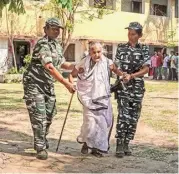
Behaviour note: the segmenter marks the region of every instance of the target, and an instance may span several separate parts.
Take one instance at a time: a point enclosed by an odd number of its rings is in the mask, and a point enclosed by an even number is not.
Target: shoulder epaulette
[[[37,41],[38,44],[47,44],[48,43],[48,39],[45,37],[42,38]]]
[[[122,43],[120,43],[119,42],[118,47],[123,47],[127,45],[123,43]]]

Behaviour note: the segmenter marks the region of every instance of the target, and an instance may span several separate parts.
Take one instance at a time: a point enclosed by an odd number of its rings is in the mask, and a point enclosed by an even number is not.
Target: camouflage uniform
[[[118,104],[118,116],[116,128],[116,138],[122,140],[126,143],[130,143],[128,142],[133,139],[135,134],[138,120],[140,116],[142,105],[142,100],[145,92],[144,83],[143,77],[138,77],[136,78],[131,80],[126,84],[127,88],[127,90],[126,91],[122,90],[118,90],[116,94],[116,96]],[[130,74],[140,65],[148,65],[150,64],[149,59],[149,50],[147,46],[138,43],[135,47],[131,47],[129,43],[125,43],[127,44],[119,44],[117,50],[115,61],[115,63],[118,67],[120,69],[124,72],[126,72]]]
[[[45,36],[38,41],[33,51],[31,63],[30,64],[23,76],[24,93],[24,97],[29,114],[34,136],[34,148],[38,151],[46,149],[46,136],[48,133],[49,128],[52,122],[52,118],[56,113],[56,109],[55,102],[56,104],[56,99],[54,91],[54,80],[50,73],[44,68],[44,64],[51,63],[57,68],[65,61],[64,57],[62,55],[62,48],[58,41],[56,40],[49,39],[48,36]],[[56,18],[51,18],[45,23],[48,24],[58,26],[60,27],[58,22]]]

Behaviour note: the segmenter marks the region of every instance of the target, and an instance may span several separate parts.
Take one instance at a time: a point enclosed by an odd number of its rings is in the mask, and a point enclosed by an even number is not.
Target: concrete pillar
[[[142,0],[142,14],[145,14],[145,0]]]
[[[116,10],[119,12],[121,12],[121,0],[116,0]]]
[[[150,0],[146,0],[142,1],[144,2],[144,7],[142,7],[146,10],[144,10],[144,14],[147,16],[150,15]]]
[[[79,62],[82,58],[85,51],[88,51],[88,40],[78,40],[80,41],[75,41],[75,62]]]
[[[167,8],[168,6],[167,11],[167,17],[174,18],[175,16],[175,0],[168,0]]]
[[[113,60],[114,60],[116,55],[117,47],[118,44],[117,43],[113,43],[113,51],[112,49],[113,55]]]

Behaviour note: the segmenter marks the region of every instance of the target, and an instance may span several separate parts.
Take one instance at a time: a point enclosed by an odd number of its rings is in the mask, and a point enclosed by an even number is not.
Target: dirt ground
[[[8,97],[3,98],[5,91],[10,95],[11,91],[16,100],[22,105],[19,107],[10,107],[8,108],[2,107],[2,102],[0,109],[0,172],[16,172],[20,173],[31,172],[40,172],[45,173],[49,172],[78,173],[177,173],[178,169],[178,154],[177,149],[178,136],[176,131],[169,131],[173,125],[177,130],[177,104],[178,102],[177,89],[174,89],[169,93],[164,90],[158,91],[157,92],[150,87],[145,96],[143,103],[142,115],[146,117],[141,116],[135,139],[131,145],[133,152],[132,156],[119,159],[115,157],[115,126],[114,126],[111,138],[111,148],[109,153],[102,158],[96,158],[89,154],[85,156],[80,154],[81,145],[76,142],[76,138],[79,132],[82,121],[81,112],[81,108],[76,98],[73,100],[73,104],[70,112],[59,149],[58,153],[55,153],[55,151],[63,122],[66,111],[67,105],[70,95],[63,101],[62,98],[56,98],[62,100],[62,102],[58,104],[58,114],[54,119],[48,138],[50,143],[49,156],[48,160],[44,161],[38,160],[35,157],[35,151],[33,151],[33,140],[31,127],[26,109],[24,104],[20,97],[22,97],[22,87],[11,83],[9,88],[5,85],[0,85],[0,102]],[[150,120],[158,116],[162,117],[162,112],[168,121],[169,129],[167,123],[160,129],[160,125],[156,126],[157,120],[152,121]],[[157,85],[160,82],[149,82],[146,83],[150,86],[150,83]],[[114,109],[114,113],[116,116],[116,109]],[[113,105],[115,102],[113,99]],[[166,115],[168,111],[169,115]]]

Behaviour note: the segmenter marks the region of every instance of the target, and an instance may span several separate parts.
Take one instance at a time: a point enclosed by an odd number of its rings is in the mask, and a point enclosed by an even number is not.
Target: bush
[[[2,82],[7,83],[21,83],[23,78],[23,75],[21,74],[7,74],[5,75],[4,76],[4,81]]]
[[[26,68],[25,67],[21,67],[19,70],[19,74],[23,74],[26,70]]]
[[[17,68],[13,67],[12,68],[8,70],[7,74],[23,74],[26,70],[28,67],[30,63],[32,58],[30,54],[29,54],[25,56],[24,60],[25,66],[20,68],[18,72]]]
[[[13,67],[12,68],[8,70],[7,74],[18,74],[18,72],[17,68]]]
[[[27,69],[27,67],[28,67],[30,63],[32,58],[30,54],[29,54],[25,56],[24,61],[25,65],[25,69]]]
[[[29,65],[31,61],[31,55],[26,55],[24,59],[25,66],[20,68],[18,72],[17,68],[13,67],[12,68],[8,70],[7,75],[5,75],[4,83],[18,83],[22,82],[22,74],[25,72]]]

